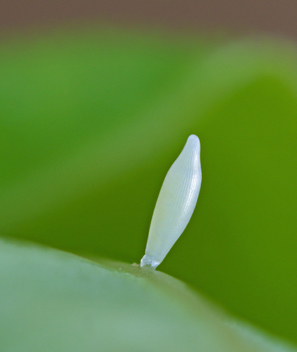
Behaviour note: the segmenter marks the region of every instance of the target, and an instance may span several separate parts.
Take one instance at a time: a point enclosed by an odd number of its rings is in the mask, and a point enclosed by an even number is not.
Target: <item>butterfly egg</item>
[[[185,229],[193,213],[198,197],[200,189],[202,177],[200,161],[200,143],[199,138],[195,135],[190,135],[181,153],[171,167],[168,172],[165,178],[158,197],[151,222],[145,254],[141,260],[140,267],[150,267],[155,269],[163,260],[169,251]]]

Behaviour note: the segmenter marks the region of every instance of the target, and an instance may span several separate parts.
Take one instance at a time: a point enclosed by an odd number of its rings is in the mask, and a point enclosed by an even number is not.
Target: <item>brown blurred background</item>
[[[111,0],[101,0],[97,1],[85,0],[70,1],[66,0],[1,0],[0,5],[0,31],[2,35],[20,29],[33,26],[50,26],[70,21],[92,22],[103,21],[132,25],[137,25],[141,24],[145,26],[155,25],[171,29],[179,29],[194,31],[201,30],[214,31],[218,30],[233,34],[263,33],[283,36],[297,40],[297,4],[296,0],[202,0],[198,1],[192,0]]]

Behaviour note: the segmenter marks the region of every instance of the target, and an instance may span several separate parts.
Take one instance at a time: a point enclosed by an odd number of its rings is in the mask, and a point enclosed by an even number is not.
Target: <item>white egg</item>
[[[174,244],[183,232],[187,225],[193,213],[198,197],[200,189],[202,177],[200,161],[200,143],[199,138],[195,135],[190,135],[181,153],[169,170],[166,176],[160,191],[154,211],[150,227],[149,234],[144,257],[141,260],[140,266],[143,267],[147,266],[155,269],[163,260]]]

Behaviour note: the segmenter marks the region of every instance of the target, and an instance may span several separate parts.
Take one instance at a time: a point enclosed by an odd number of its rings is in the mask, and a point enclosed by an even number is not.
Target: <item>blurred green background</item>
[[[159,190],[168,169],[180,152],[189,134],[196,133],[200,137],[203,181],[197,207],[190,223],[182,236],[159,269],[182,280],[203,292],[233,313],[297,343],[297,255],[296,181],[297,175],[296,155],[297,113],[297,55],[293,44],[267,37],[232,38],[163,33],[159,31],[132,30],[106,27],[86,27],[79,29],[63,28],[33,35],[18,35],[0,43],[0,235],[30,240],[87,256],[100,256],[128,262],[139,262],[144,252],[150,221]]]

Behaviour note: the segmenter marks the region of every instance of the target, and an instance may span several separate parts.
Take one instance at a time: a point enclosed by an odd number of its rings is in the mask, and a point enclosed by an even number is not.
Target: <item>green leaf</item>
[[[264,344],[252,341],[256,335],[253,331],[248,337],[241,338],[241,334],[223,322],[223,314],[207,303],[202,297],[196,296],[182,283],[163,273],[140,269],[129,265],[113,263],[113,267],[99,264],[68,253],[46,248],[0,240],[0,275],[1,279],[0,302],[0,341],[2,352],[37,351],[120,351],[153,351],[157,350],[168,351],[238,351],[242,352],[253,351],[294,351],[290,348],[270,349]]]

